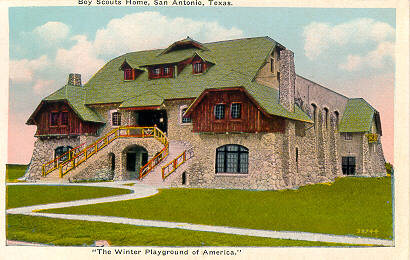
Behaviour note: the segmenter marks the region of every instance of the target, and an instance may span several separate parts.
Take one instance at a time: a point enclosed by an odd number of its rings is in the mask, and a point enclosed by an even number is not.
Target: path
[[[34,212],[33,211],[55,208],[60,208],[101,203],[125,200],[134,199],[155,195],[159,191],[155,187],[137,184],[133,186],[124,186],[125,182],[112,182],[108,183],[97,183],[75,184],[75,185],[104,187],[123,188],[131,190],[134,193],[101,198],[74,201],[30,206],[10,209],[6,210],[6,214],[19,214],[63,219],[91,221],[113,223],[152,227],[174,228],[188,230],[251,236],[284,239],[324,242],[368,245],[389,246],[394,246],[393,241],[389,240],[375,238],[325,234],[293,231],[284,231],[260,230],[230,227],[204,225],[185,223],[138,219],[108,216],[84,215],[61,214]],[[30,184],[22,184],[25,185],[38,185],[38,183]],[[72,185],[74,184],[58,184],[61,185]],[[21,183],[9,185],[21,185]],[[42,185],[51,185],[49,184],[39,184]]]

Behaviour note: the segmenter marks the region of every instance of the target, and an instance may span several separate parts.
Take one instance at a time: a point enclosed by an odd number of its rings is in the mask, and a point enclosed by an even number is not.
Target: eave
[[[244,87],[229,87],[231,88],[213,89],[205,89],[201,94],[188,108],[184,115],[185,116],[189,116],[191,115],[193,111],[202,101],[208,93],[213,92],[237,91],[243,92],[251,101],[258,109],[260,111],[266,116],[270,116],[270,115],[264,108],[260,106],[258,102],[248,93]]]

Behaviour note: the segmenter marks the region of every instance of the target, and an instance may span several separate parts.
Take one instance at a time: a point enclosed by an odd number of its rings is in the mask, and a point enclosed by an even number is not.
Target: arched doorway
[[[139,172],[140,168],[145,165],[148,161],[148,152],[144,147],[136,145],[134,145],[129,147],[124,150],[125,162],[125,167],[126,171],[131,172],[132,172],[131,176],[132,176],[136,177]]]

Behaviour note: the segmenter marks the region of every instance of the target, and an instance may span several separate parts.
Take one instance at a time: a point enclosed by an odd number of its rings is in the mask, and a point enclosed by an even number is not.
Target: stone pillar
[[[291,112],[294,112],[295,87],[295,77],[294,54],[289,50],[285,49],[285,50],[280,51],[280,73],[279,96],[279,101],[281,105]]]
[[[295,122],[291,120],[287,120],[286,123],[285,135],[283,149],[284,147],[283,154],[283,178],[285,182],[287,188],[292,188],[294,185],[294,181],[296,170],[296,164],[295,151],[296,147],[295,132]]]

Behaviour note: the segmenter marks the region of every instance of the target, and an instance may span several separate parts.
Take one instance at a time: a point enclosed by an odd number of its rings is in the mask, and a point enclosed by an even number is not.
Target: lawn
[[[283,247],[294,246],[350,246],[345,244],[315,242],[266,238],[224,234],[174,229],[143,227],[129,225],[95,222],[58,219],[19,215],[7,215],[7,240],[14,240],[66,246],[76,246],[91,245],[98,240],[105,240],[110,241],[111,245],[118,246],[242,246],[268,247],[279,246]]]
[[[27,168],[27,165],[11,164],[7,164],[6,167],[6,180],[7,182],[11,182],[18,181],[16,180],[24,175]]]
[[[347,177],[336,180],[332,185],[322,184],[301,187],[297,190],[271,191],[226,190],[210,189],[164,189],[157,195],[141,199],[50,210],[44,212],[79,214],[118,216],[122,217],[179,222],[258,229],[299,231],[345,235],[363,236],[392,239],[392,201],[391,178],[367,178]]]
[[[131,192],[127,189],[94,187],[74,186],[26,185],[6,185],[6,208],[13,208],[34,205],[68,201],[85,199],[105,197],[123,194],[128,194]]]

